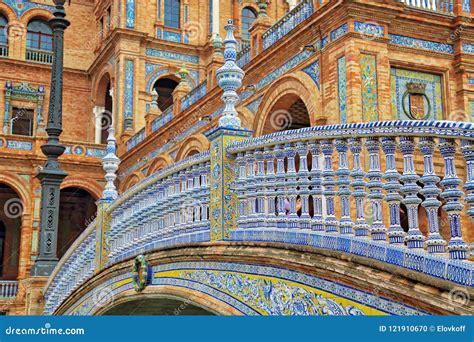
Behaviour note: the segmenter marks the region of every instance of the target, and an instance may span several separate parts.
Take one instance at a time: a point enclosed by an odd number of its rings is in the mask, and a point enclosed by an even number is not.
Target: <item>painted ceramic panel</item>
[[[372,55],[361,54],[360,59],[361,76],[362,86],[362,116],[364,122],[371,121],[375,121],[379,120],[378,109],[378,101],[377,78],[377,72],[376,57]]]

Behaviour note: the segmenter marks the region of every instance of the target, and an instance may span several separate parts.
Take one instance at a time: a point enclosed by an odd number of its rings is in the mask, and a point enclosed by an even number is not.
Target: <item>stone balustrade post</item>
[[[445,174],[441,183],[444,187],[444,191],[442,192],[442,196],[447,202],[443,207],[448,216],[451,233],[451,237],[447,248],[451,259],[463,260],[467,258],[468,244],[462,239],[461,218],[461,214],[464,208],[464,204],[460,201],[464,193],[459,188],[459,186],[462,182],[457,175],[455,164],[455,157],[457,145],[453,139],[440,139],[440,151],[444,160],[445,168]]]

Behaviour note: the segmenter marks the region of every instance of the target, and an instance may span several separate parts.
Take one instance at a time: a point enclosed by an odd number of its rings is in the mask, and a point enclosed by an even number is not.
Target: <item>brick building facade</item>
[[[165,166],[210,148],[204,133],[215,127],[222,108],[221,91],[216,84],[216,70],[223,64],[222,37],[227,19],[233,19],[237,28],[236,37],[241,43],[238,63],[246,72],[238,110],[244,127],[253,130],[255,136],[288,129],[327,124],[407,119],[469,121],[474,110],[474,34],[470,1],[435,1],[437,7],[423,8],[412,6],[410,1],[380,0],[227,1],[151,0],[72,0],[66,11],[71,24],[65,35],[64,108],[62,142],[68,147],[60,162],[68,175],[62,185],[59,257],[95,216],[95,201],[101,197],[104,175],[101,165],[107,128],[113,124],[116,130],[121,162],[118,187],[122,192]],[[38,249],[40,186],[35,174],[46,161],[39,147],[45,142],[44,119],[47,115],[51,66],[50,33],[41,24],[52,17],[52,1],[5,1],[0,2],[0,85],[0,204],[5,210],[0,219],[0,238],[3,253],[1,278],[7,285],[15,288],[14,295],[5,295],[0,309],[11,314],[35,313],[41,298],[40,290],[45,281],[28,276]],[[470,243],[474,237],[466,218],[465,237]],[[422,168],[422,155],[416,155],[417,167]],[[459,169],[460,178],[466,178],[465,170]],[[436,167],[442,168],[441,160],[437,160]]]

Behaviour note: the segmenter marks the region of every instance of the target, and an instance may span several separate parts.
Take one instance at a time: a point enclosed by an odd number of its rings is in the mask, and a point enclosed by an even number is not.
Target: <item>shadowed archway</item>
[[[101,315],[106,316],[168,316],[172,315],[179,316],[201,316],[214,315],[210,312],[193,304],[186,300],[173,299],[169,298],[143,298],[135,300],[121,303],[109,309]]]

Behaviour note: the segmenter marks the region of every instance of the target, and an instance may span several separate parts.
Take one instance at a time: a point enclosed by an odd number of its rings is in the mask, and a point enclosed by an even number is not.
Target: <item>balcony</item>
[[[31,49],[27,49],[26,52],[26,60],[28,61],[37,63],[42,64],[52,64],[53,62],[53,53],[52,51],[48,51]]]
[[[454,14],[454,0],[398,0],[411,7],[415,7],[424,10],[445,14],[452,15]],[[463,5],[463,10],[466,11],[465,1]]]
[[[0,300],[9,299],[15,298],[17,294],[18,288],[18,281],[7,281],[1,280],[0,283]]]

